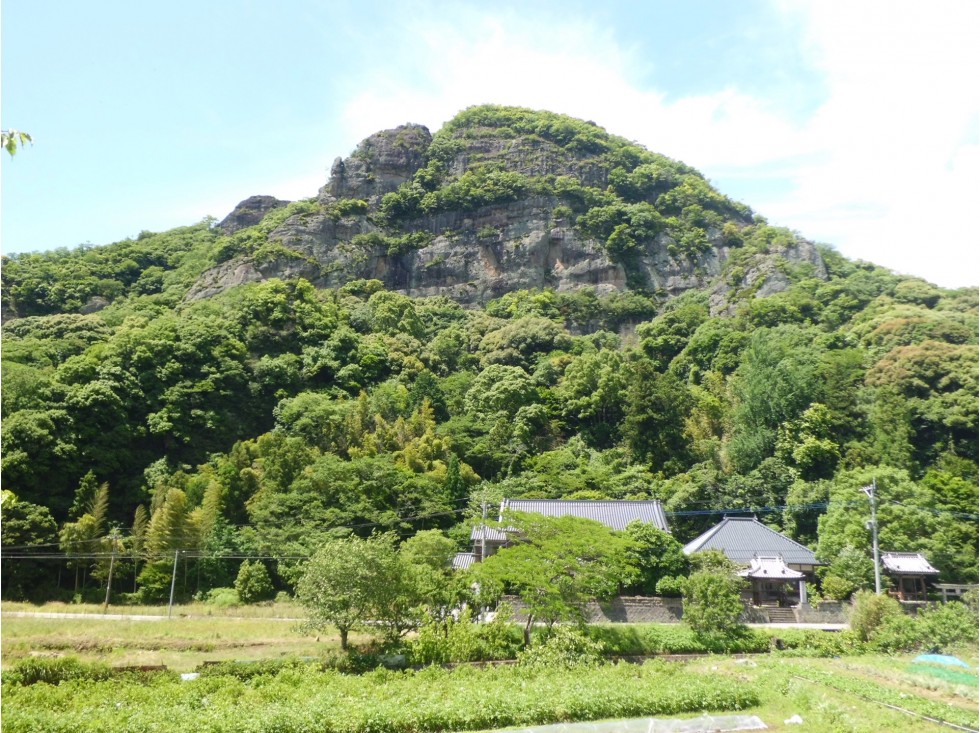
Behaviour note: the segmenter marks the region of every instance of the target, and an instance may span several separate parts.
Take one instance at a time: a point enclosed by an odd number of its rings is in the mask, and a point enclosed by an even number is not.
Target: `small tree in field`
[[[271,599],[274,595],[275,591],[265,566],[261,561],[257,560],[253,563],[247,560],[242,563],[235,581],[235,589],[242,603],[249,604]]]
[[[462,574],[452,570],[452,559],[456,549],[455,543],[438,530],[423,530],[404,542],[399,549],[403,591],[416,606],[413,620],[417,622],[426,614],[435,620],[443,620],[451,616],[462,603],[469,589],[468,584]]]
[[[378,617],[378,607],[389,595],[388,583],[397,572],[398,557],[392,536],[382,535],[364,539],[353,537],[328,540],[322,544],[308,562],[296,588],[296,598],[309,610],[309,627],[317,629],[331,624],[338,629],[342,650],[348,650],[349,631],[366,627],[367,622]]]
[[[729,573],[709,570],[704,570],[693,573],[684,585],[683,594],[683,618],[698,637],[710,640],[722,640],[736,636],[745,629],[740,619],[744,609],[741,599],[741,590],[744,584],[742,579]]]

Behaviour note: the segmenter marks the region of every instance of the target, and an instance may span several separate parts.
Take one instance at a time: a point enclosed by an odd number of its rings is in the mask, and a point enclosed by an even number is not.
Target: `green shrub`
[[[596,666],[601,663],[604,650],[603,644],[591,638],[580,630],[573,627],[561,625],[553,628],[543,643],[534,644],[518,654],[518,664],[522,667],[534,669],[548,668],[568,669],[584,666]]]
[[[835,575],[827,575],[823,578],[822,585],[823,594],[826,598],[837,601],[842,601],[847,599],[858,588],[855,584],[849,580]]]
[[[336,648],[320,657],[319,664],[322,669],[335,671],[344,674],[361,674],[382,667],[382,661],[378,654],[371,652],[364,652],[352,647],[345,651]]]
[[[896,615],[886,612],[878,626],[874,629],[868,642],[871,648],[888,653],[912,651],[919,648],[920,642],[919,628],[914,618],[902,612]]]
[[[933,605],[924,609],[913,619],[916,630],[916,641],[919,648],[941,651],[960,645],[968,644],[975,645],[978,641],[978,621],[976,615],[966,605],[958,603],[946,603]]]
[[[665,654],[711,653],[719,652],[736,653],[761,653],[769,651],[771,644],[771,633],[757,629],[744,629],[736,634],[718,638],[698,636],[685,624],[609,624],[589,626],[587,630],[589,637],[602,643],[608,655],[617,656],[639,656]]]
[[[259,560],[252,562],[246,560],[242,564],[235,582],[235,589],[241,602],[248,604],[269,600],[274,596],[275,591],[265,565]]]
[[[240,601],[238,591],[234,588],[215,588],[207,593],[205,603],[220,608],[227,608],[239,606]]]
[[[335,220],[349,216],[365,215],[368,211],[368,205],[367,201],[358,199],[340,199],[332,204],[329,208],[329,216]]]
[[[412,250],[425,248],[431,244],[434,237],[430,232],[418,231],[398,236],[390,235],[384,235],[378,232],[370,232],[356,235],[350,240],[353,246],[369,250],[380,249],[384,250],[388,255],[393,256],[404,254]]]
[[[555,207],[552,212],[553,219],[558,220],[571,220],[574,216],[574,212],[571,207],[562,204]]]
[[[198,666],[197,670],[202,677],[231,677],[243,681],[247,681],[260,676],[267,676],[276,675],[287,669],[313,669],[321,666],[317,661],[292,658],[249,661],[230,661]]]
[[[21,661],[12,669],[4,672],[2,676],[2,683],[26,686],[41,682],[56,685],[68,680],[78,680],[99,681],[109,679],[112,675],[112,670],[106,665],[99,663],[84,663],[73,657],[51,659],[43,658],[28,658]]]
[[[838,633],[831,633],[794,629],[781,630],[779,634],[785,650],[819,656],[839,656],[873,650],[888,653],[922,650],[943,651],[963,644],[976,644],[978,640],[978,626],[976,618],[965,605],[954,603],[933,605],[912,616],[905,614],[898,602],[887,596],[877,596],[867,590],[856,595],[854,610],[851,615],[851,630]]]
[[[825,595],[836,600],[843,600],[849,597],[855,590],[872,588],[874,583],[874,564],[872,558],[864,551],[846,544],[839,552],[828,567],[821,569],[820,575]]]
[[[172,579],[172,563],[168,561],[156,561],[158,562],[147,563],[141,571],[138,577],[140,587],[138,593],[139,602],[143,604],[151,604],[168,601]]]
[[[783,651],[792,656],[837,657],[865,652],[865,648],[855,635],[850,631],[831,632],[809,629],[781,629],[777,632],[766,632],[770,639],[770,647],[775,651]]]
[[[498,237],[500,232],[496,227],[490,226],[484,226],[477,231],[477,237],[480,239],[494,239]]]
[[[473,623],[470,610],[466,609],[458,619],[429,620],[420,627],[417,637],[409,643],[408,652],[412,664],[419,665],[512,659],[522,644],[519,629],[510,623],[510,614],[499,610],[493,621],[486,623]]]
[[[860,591],[855,596],[850,621],[851,628],[862,642],[870,641],[881,628],[889,618],[895,618],[904,614],[898,601],[886,595],[878,595],[870,591]]]
[[[761,653],[780,650],[793,654],[823,657],[840,656],[862,652],[866,649],[850,631],[830,632],[807,629],[789,629],[769,630],[756,628],[744,629],[741,633],[722,639],[700,638],[685,624],[605,624],[588,626],[587,633],[590,638],[603,644],[607,656],[638,656],[664,654],[709,653],[719,652],[734,653]]]
[[[681,576],[667,576],[658,581],[656,587],[656,593],[661,596],[668,597],[682,597],[686,578]]]
[[[963,594],[962,599],[961,599],[964,606],[967,608],[974,618],[980,619],[980,591],[977,589],[973,589]]]
[[[684,608],[683,619],[698,637],[712,642],[738,636],[745,630],[740,621],[744,608],[741,599],[741,590],[744,582],[741,578],[725,572],[709,571],[699,571],[689,577],[683,588]]]

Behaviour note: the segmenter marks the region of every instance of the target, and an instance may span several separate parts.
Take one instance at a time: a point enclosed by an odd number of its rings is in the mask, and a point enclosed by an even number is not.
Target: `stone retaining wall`
[[[797,620],[802,623],[848,623],[845,604],[841,602],[829,601],[823,601],[809,607],[809,605],[796,609]]]
[[[674,623],[679,622],[682,616],[682,600],[678,598],[648,597],[617,597],[603,603],[589,602],[585,608],[586,620],[590,623]],[[515,621],[526,620],[525,607],[518,597],[506,596],[502,599],[513,607]]]
[[[591,623],[677,623],[682,619],[683,613],[682,599],[678,598],[652,597],[617,597],[602,603],[590,602],[585,606],[586,622]],[[797,623],[848,623],[844,604],[836,602],[822,602],[814,606],[806,606],[794,609],[795,619]],[[748,623],[768,623],[770,620],[766,609],[747,606],[742,621]],[[506,596],[502,599],[514,608],[514,621],[523,622],[526,618],[525,606],[516,596]]]

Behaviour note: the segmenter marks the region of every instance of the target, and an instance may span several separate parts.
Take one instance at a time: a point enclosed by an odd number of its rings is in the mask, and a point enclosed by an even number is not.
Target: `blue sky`
[[[721,0],[606,2],[400,2],[284,0],[171,0],[165,3],[4,0],[2,7],[2,127],[28,131],[36,143],[2,164],[2,250],[8,253],[113,241],[225,214],[249,194],[268,193],[291,199],[313,196],[326,179],[333,158],[349,154],[360,138],[411,120],[436,129],[463,107],[481,103],[514,104],[580,116],[702,170],[720,189],[771,220],[859,258],[950,287],[978,284],[978,239],[972,219],[980,197],[978,2]]]

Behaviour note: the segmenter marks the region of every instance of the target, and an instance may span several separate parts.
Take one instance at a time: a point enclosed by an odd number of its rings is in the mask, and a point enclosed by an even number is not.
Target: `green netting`
[[[907,669],[910,673],[921,674],[943,680],[950,683],[977,686],[980,682],[980,678],[977,674],[948,668],[925,664],[914,664]]]

